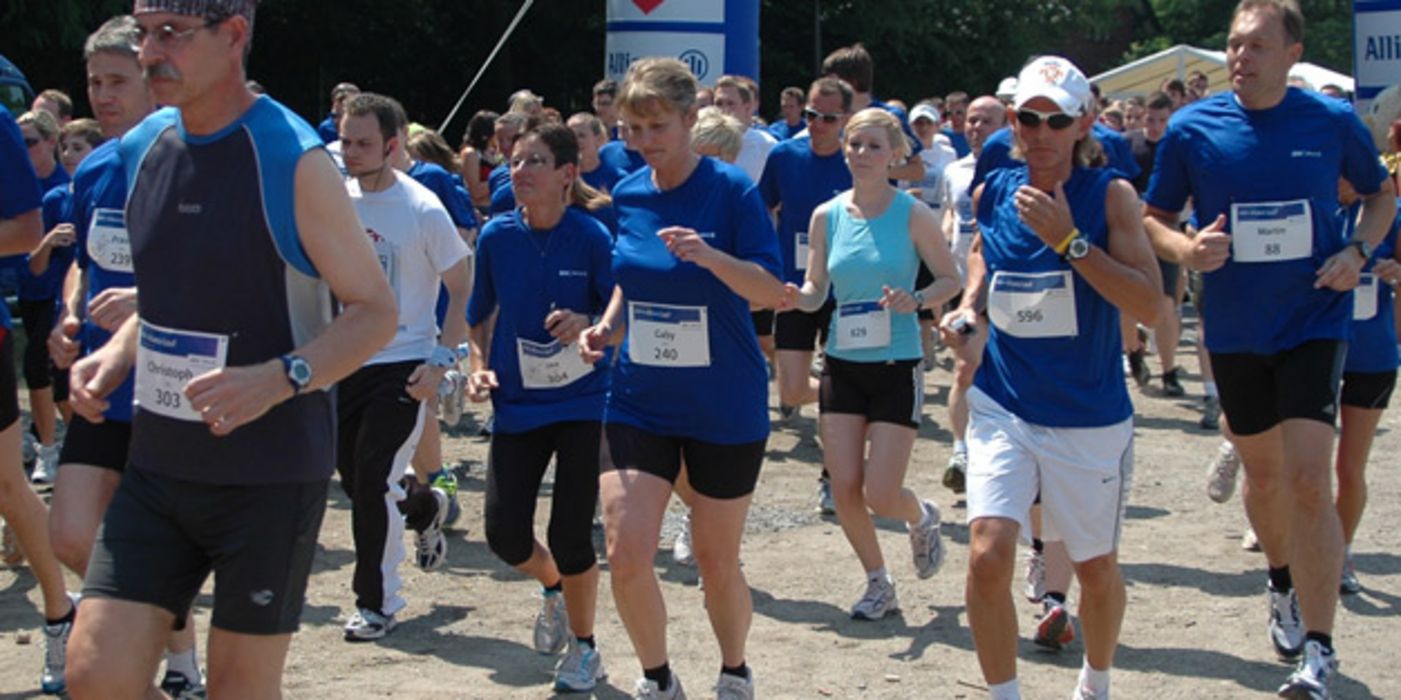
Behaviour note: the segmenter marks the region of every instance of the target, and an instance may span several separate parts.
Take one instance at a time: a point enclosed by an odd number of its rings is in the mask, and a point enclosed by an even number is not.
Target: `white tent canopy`
[[[1091,81],[1099,86],[1104,96],[1113,99],[1136,95],[1145,96],[1158,90],[1163,81],[1174,78],[1185,81],[1190,72],[1200,71],[1207,76],[1211,93],[1230,89],[1229,76],[1226,66],[1225,53],[1184,45],[1178,45],[1091,77]],[[1305,79],[1314,89],[1329,84],[1338,85],[1351,94],[1355,87],[1353,78],[1315,64],[1299,62],[1290,70],[1291,77]]]

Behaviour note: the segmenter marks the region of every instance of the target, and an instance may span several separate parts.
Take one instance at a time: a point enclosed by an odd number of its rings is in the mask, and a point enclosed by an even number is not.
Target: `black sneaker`
[[[1163,373],[1163,389],[1165,396],[1175,398],[1185,396],[1185,390],[1182,386],[1178,377],[1181,368],[1175,367]]]
[[[1139,350],[1135,350],[1128,354],[1128,358],[1132,377],[1140,389],[1147,388],[1151,381],[1152,376],[1150,371],[1146,364],[1143,351]]]
[[[1218,397],[1208,396],[1204,398],[1202,417],[1199,422],[1201,428],[1207,430],[1219,430],[1220,426],[1221,407]]]

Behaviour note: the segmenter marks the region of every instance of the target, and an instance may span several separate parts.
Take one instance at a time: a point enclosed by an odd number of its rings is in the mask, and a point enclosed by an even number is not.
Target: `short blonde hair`
[[[694,106],[699,83],[686,65],[677,59],[667,58],[644,58],[632,64],[628,71],[615,101],[619,109],[638,115],[652,114],[660,110],[677,112],[684,115]]]
[[[892,114],[884,109],[869,107],[857,112],[847,123],[843,138],[844,142],[859,130],[867,128],[875,128],[884,130],[892,148],[896,153],[900,161],[910,156],[911,149],[898,119]]]
[[[58,136],[60,128],[57,120],[52,113],[46,110],[41,109],[27,111],[20,115],[16,122],[20,126],[31,125],[38,133],[43,140],[55,140]]]
[[[722,160],[732,163],[737,159],[743,145],[744,127],[738,120],[715,107],[704,107],[699,111],[697,120],[691,131],[691,141],[693,149],[709,146],[718,150]]]

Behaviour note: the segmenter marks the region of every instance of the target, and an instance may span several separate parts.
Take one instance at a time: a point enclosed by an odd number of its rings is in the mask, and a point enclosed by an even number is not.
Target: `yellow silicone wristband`
[[[1080,237],[1080,233],[1077,228],[1072,228],[1072,230],[1053,250],[1059,255],[1064,256],[1073,241]]]

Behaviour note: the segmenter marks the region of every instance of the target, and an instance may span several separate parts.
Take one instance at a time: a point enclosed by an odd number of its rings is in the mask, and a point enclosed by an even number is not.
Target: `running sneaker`
[[[1249,552],[1258,553],[1262,550],[1258,537],[1252,527],[1247,527],[1242,537],[1241,546],[1242,550]]]
[[[1109,700],[1109,694],[1107,691],[1102,693],[1097,692],[1089,688],[1077,683],[1075,691],[1071,700]]]
[[[1150,385],[1152,377],[1151,371],[1148,367],[1145,360],[1145,353],[1141,350],[1136,350],[1128,353],[1128,359],[1131,376],[1140,389],[1145,389]]]
[[[1318,641],[1310,640],[1305,643],[1302,655],[1297,666],[1277,692],[1279,697],[1294,700],[1328,700],[1331,696],[1329,688],[1333,677],[1338,673],[1339,662],[1334,651],[1325,648]]]
[[[1025,596],[1029,602],[1036,603],[1042,602],[1046,593],[1046,564],[1044,554],[1029,547],[1025,556],[1026,560],[1026,579]]]
[[[918,578],[925,579],[932,577],[942,565],[944,557],[944,551],[940,528],[940,513],[938,507],[929,500],[922,501],[923,521],[913,526],[907,525],[914,564]]]
[[[1268,628],[1270,640],[1278,658],[1282,661],[1292,662],[1299,658],[1303,648],[1305,639],[1305,630],[1299,609],[1299,605],[1296,591],[1292,589],[1285,594],[1267,588],[1270,608],[1270,618]]]
[[[662,691],[656,682],[642,677],[636,682],[633,700],[685,700],[686,695],[677,675],[672,671],[667,691]]]
[[[862,598],[855,603],[851,609],[850,614],[851,618],[859,620],[880,620],[888,615],[898,613],[899,609],[894,583],[888,576],[874,579],[868,579],[866,590]]]
[[[438,388],[440,419],[449,428],[455,427],[460,421],[464,411],[464,402],[466,383],[466,377],[456,369],[449,369],[444,375]]]
[[[1059,650],[1069,645],[1075,638],[1075,630],[1070,616],[1063,603],[1049,598],[1043,601],[1043,613],[1037,624],[1033,642],[1039,646],[1053,650]]]
[[[58,467],[60,448],[59,444],[55,443],[47,446],[41,445],[37,446],[34,468],[30,478],[32,484],[49,484],[54,481]]]
[[[1220,417],[1222,412],[1218,396],[1205,396],[1203,403],[1203,414],[1199,422],[1199,426],[1205,430],[1219,430],[1220,426]]]
[[[1210,499],[1217,503],[1225,503],[1230,499],[1234,492],[1236,486],[1237,476],[1241,467],[1241,461],[1237,452],[1231,442],[1223,441],[1219,446],[1217,454],[1208,465],[1207,474],[1207,493]]]
[[[205,700],[207,692],[202,679],[191,679],[181,672],[167,670],[160,684],[160,690],[173,700]]]
[[[447,539],[442,531],[450,510],[450,500],[445,492],[441,489],[435,487],[431,489],[437,506],[432,522],[422,531],[415,534],[416,564],[422,571],[432,571],[441,567],[447,556]]]
[[[44,665],[41,675],[41,693],[51,695],[57,695],[66,692],[65,668],[66,660],[66,645],[72,631],[73,619],[55,624],[45,624],[43,630],[45,649]],[[68,597],[75,610],[80,598],[69,592]]]
[[[458,479],[445,464],[440,470],[432,475],[430,486],[444,492],[448,498],[448,512],[443,524],[444,529],[449,528],[459,520],[461,515],[461,508],[456,498],[458,487]]]
[[[682,517],[678,533],[674,541],[672,552],[674,563],[683,566],[695,566],[695,560],[692,546],[690,513],[686,512]]]
[[[836,510],[831,488],[830,479],[822,478],[819,481],[819,485],[817,497],[817,511],[822,515],[836,515]]]
[[[1356,595],[1362,591],[1362,587],[1357,575],[1353,559],[1349,550],[1345,554],[1340,581],[1340,595]]]
[[[745,678],[721,672],[714,688],[716,695],[716,700],[753,700],[755,694],[752,670],[748,670]]]
[[[1185,396],[1186,393],[1180,381],[1179,376],[1182,368],[1174,367],[1164,372],[1162,377],[1164,396],[1176,398]]]
[[[542,608],[535,618],[533,633],[533,647],[536,652],[543,655],[554,655],[563,650],[571,638],[565,602],[561,592],[542,589]]]
[[[566,652],[555,668],[554,690],[561,692],[588,692],[594,689],[600,680],[606,679],[607,675],[602,664],[601,655],[597,648],[581,643],[571,636]]]
[[[966,482],[967,454],[963,452],[954,452],[951,456],[942,478],[942,484],[956,494],[965,494]]]
[[[778,409],[779,413],[779,419],[775,422],[779,425],[790,425],[794,419],[799,415],[799,407],[780,404]]]
[[[394,615],[384,615],[376,611],[363,608],[359,608],[346,624],[344,628],[344,639],[349,642],[359,642],[376,640],[384,637],[398,625]]]

